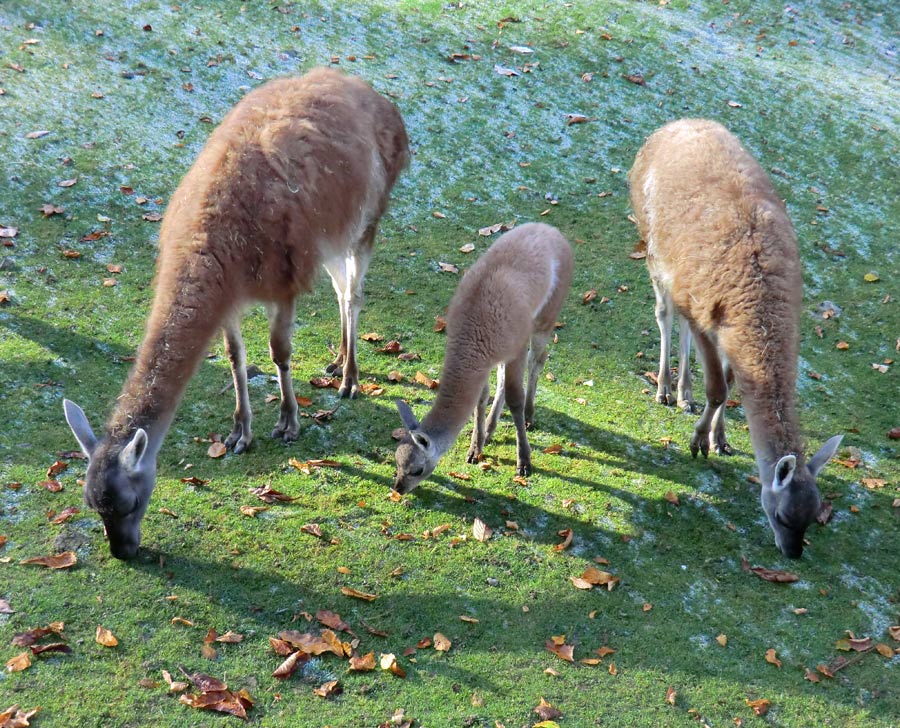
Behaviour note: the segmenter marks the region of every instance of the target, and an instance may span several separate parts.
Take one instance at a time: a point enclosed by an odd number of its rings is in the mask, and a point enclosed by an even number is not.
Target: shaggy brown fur
[[[526,431],[533,417],[537,378],[547,358],[546,346],[571,283],[573,264],[571,247],[558,230],[545,224],[529,223],[503,234],[463,277],[448,308],[446,353],[438,393],[432,408],[420,424],[403,401],[397,403],[409,434],[396,451],[397,471],[394,489],[407,493],[432,472],[439,458],[447,451],[474,410],[474,428],[467,460],[473,463],[480,458],[484,444],[490,440],[506,400],[517,429],[517,474],[528,475],[532,468]],[[499,365],[498,388],[486,427],[485,420],[489,373]],[[527,365],[528,373],[527,388],[522,385]]]
[[[355,356],[355,317],[360,305],[362,280],[371,254],[376,225],[387,205],[389,192],[408,157],[408,141],[398,109],[361,80],[329,69],[316,69],[301,77],[274,80],[247,94],[223,119],[171,198],[161,229],[155,281],[155,297],[135,365],[108,421],[106,438],[98,443],[77,407],[65,409],[74,431],[92,458],[114,462],[92,462],[86,489],[89,502],[110,504],[122,500],[115,492],[130,487],[138,491],[137,506],[145,509],[155,477],[155,457],[185,388],[217,330],[223,328],[234,375],[237,403],[233,430],[225,443],[239,452],[249,446],[251,418],[239,321],[242,307],[250,301],[266,302],[270,315],[272,357],[278,367],[282,396],[281,417],[273,435],[290,441],[298,435],[297,409],[290,378],[291,331],[295,297],[311,289],[320,265],[326,267],[338,292],[342,319],[341,351],[331,369],[343,369],[342,395],[352,395],[358,386]],[[129,557],[136,553],[139,529],[115,542],[117,508],[106,507],[104,517],[114,550]],[[140,445],[125,462],[120,456],[130,443]],[[136,472],[124,476],[119,472],[126,464]]]
[[[717,122],[689,119],[670,123],[654,133],[640,150],[630,174],[632,202],[640,231],[647,243],[647,262],[658,300],[657,317],[671,305],[687,320],[704,364],[707,402],[691,443],[692,452],[728,451],[724,433],[724,406],[732,374],[739,384],[763,484],[763,498],[778,543],[788,555],[799,556],[804,531],[821,507],[812,467],[821,468],[830,456],[805,464],[796,411],[796,382],[802,283],[801,268],[795,236],[784,206],[761,167],[731,134]],[[792,455],[794,469],[776,472],[785,455]],[[775,504],[771,497],[773,488],[784,496]]]

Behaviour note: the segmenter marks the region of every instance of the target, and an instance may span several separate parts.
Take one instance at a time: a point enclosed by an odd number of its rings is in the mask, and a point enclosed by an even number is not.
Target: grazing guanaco
[[[280,418],[271,436],[290,442],[297,438],[299,426],[290,370],[291,343],[295,298],[311,289],[320,265],[330,273],[341,309],[341,346],[330,371],[342,370],[341,396],[353,396],[359,387],[355,353],[356,321],[362,298],[362,283],[372,252],[376,226],[387,205],[389,193],[408,157],[408,140],[399,110],[360,79],[320,67],[301,77],[276,79],[247,94],[223,119],[173,194],[160,231],[153,304],[136,360],[101,437],[95,436],[81,408],[66,399],[65,417],[89,460],[85,491],[87,503],[103,517],[113,556],[124,559],[135,557],[140,543],[140,525],[155,483],[157,455],[187,384],[201,362],[212,337],[222,328],[237,397],[233,428],[224,443],[237,454],[247,449],[252,439],[245,351],[240,331],[241,310],[251,301],[265,302],[269,319],[271,357],[277,368],[281,394]]]
[[[397,406],[407,433],[395,452],[397,468],[393,489],[407,494],[432,473],[439,459],[450,447],[474,410],[474,428],[466,461],[476,463],[493,434],[505,401],[508,405],[516,427],[517,475],[531,474],[531,454],[526,432],[533,419],[537,379],[547,359],[547,345],[572,280],[573,262],[571,246],[558,230],[545,224],[529,222],[503,234],[464,275],[449,306],[447,317],[447,342],[438,393],[433,406],[420,424],[407,403],[398,399]],[[486,425],[485,414],[489,391],[489,374],[498,366],[498,388]],[[522,386],[527,366],[527,386]]]
[[[725,404],[732,379],[739,385],[761,482],[761,501],[779,549],[789,558],[801,557],[806,529],[815,520],[822,506],[815,478],[838,449],[842,436],[832,437],[807,461],[796,412],[796,386],[802,289],[801,265],[795,235],[784,205],[761,166],[722,125],[709,120],[687,119],[669,123],[650,136],[639,152],[630,174],[631,198],[640,232],[647,245],[647,264],[657,299],[656,314],[663,340],[660,356],[668,358],[668,344],[665,332],[675,311],[687,322],[703,365],[707,402],[691,439],[691,454],[730,451],[725,435]],[[682,375],[686,374],[687,356],[682,356]]]

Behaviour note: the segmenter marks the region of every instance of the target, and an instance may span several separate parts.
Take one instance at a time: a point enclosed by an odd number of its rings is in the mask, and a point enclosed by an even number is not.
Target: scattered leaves
[[[561,717],[562,713],[551,704],[546,701],[542,696],[538,705],[532,710],[543,720],[554,720]]]
[[[401,678],[405,678],[406,674],[404,670],[399,665],[397,662],[396,657],[393,653],[382,653],[380,657],[380,666],[382,670],[388,671]]]
[[[437,651],[446,652],[451,649],[452,643],[448,638],[438,631],[433,638],[434,649]]]
[[[765,660],[770,664],[772,664],[779,668],[783,667],[782,666],[782,662],[777,656],[776,649],[771,648],[766,651],[765,656]]]
[[[5,666],[6,670],[11,673],[23,671],[24,670],[31,666],[31,655],[29,651],[25,651],[6,661]]]
[[[367,601],[373,601],[378,598],[377,594],[362,592],[350,587],[343,586],[339,591],[346,596],[356,598]]]
[[[493,533],[493,529],[484,522],[480,518],[476,517],[473,522],[473,535],[475,539],[481,542],[487,542],[491,537]]]
[[[220,441],[212,442],[207,451],[207,455],[211,458],[219,458],[223,457],[227,453],[227,449],[224,443]]]
[[[751,700],[745,699],[747,706],[751,708],[756,716],[764,716],[768,711],[771,704],[769,700],[763,699]]]
[[[559,536],[563,537],[563,541],[560,543],[553,546],[554,551],[560,552],[569,547],[573,539],[573,532],[571,528],[567,528],[558,532]]]
[[[574,645],[566,645],[564,642],[565,636],[558,636],[545,641],[545,649],[565,661],[574,662],[574,656],[573,658],[574,649]],[[563,642],[560,642],[560,638],[562,638]]]

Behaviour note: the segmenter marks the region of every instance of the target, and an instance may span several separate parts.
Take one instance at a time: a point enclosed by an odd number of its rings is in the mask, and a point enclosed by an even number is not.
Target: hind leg
[[[466,462],[470,463],[474,463],[478,462],[482,454],[486,439],[485,422],[485,417],[486,405],[489,395],[489,382],[485,381],[478,401],[474,413],[474,423],[470,446],[466,458]]]
[[[725,370],[716,343],[705,333],[701,333],[695,330],[694,335],[698,352],[702,358],[707,401],[702,414],[696,425],[690,446],[693,457],[697,456],[698,451],[708,458],[710,444],[710,434],[713,423],[717,417],[724,418],[724,406],[727,396],[728,389]],[[724,439],[724,420],[722,420],[721,429],[722,438]]]
[[[496,429],[505,404],[505,380],[506,366],[502,362],[497,368],[497,379],[494,399],[487,418],[485,441],[486,444],[490,442]]]
[[[528,377],[525,398],[524,413],[526,429],[531,429],[534,419],[536,390],[538,380],[548,357],[547,345],[552,332],[537,332],[532,335],[528,357]]]
[[[299,432],[298,407],[293,388],[290,364],[292,349],[292,340],[294,309],[294,300],[271,305],[268,309],[270,336],[269,341],[271,357],[276,366],[281,396],[281,407],[279,419],[271,434],[273,438],[281,439],[286,443],[297,439]]]
[[[528,349],[524,348],[513,360],[506,362],[505,389],[505,398],[515,424],[516,430],[517,461],[516,472],[517,476],[528,476],[532,473],[531,453],[530,446],[527,438],[525,412],[525,392],[523,384]]]
[[[676,403],[676,398],[672,390],[671,375],[669,360],[674,312],[674,305],[667,291],[657,279],[650,277],[656,298],[655,311],[656,320],[660,334],[660,360],[657,381],[657,389],[656,402],[665,405],[671,405]]]
[[[231,367],[235,393],[236,404],[233,419],[233,429],[224,441],[225,446],[237,454],[244,452],[249,446],[252,440],[252,433],[251,428],[252,416],[247,382],[246,359],[246,353],[240,329],[240,315],[236,313],[227,319],[223,327],[223,334],[225,349]]]
[[[677,406],[687,413],[695,413],[695,404],[693,399],[690,363],[692,336],[689,323],[683,316],[679,316],[679,365],[677,389]]]

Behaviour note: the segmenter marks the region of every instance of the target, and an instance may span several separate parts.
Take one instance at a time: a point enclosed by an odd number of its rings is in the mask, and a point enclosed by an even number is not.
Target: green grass
[[[0,167],[0,225],[20,228],[1,253],[0,286],[12,299],[0,307],[0,470],[1,595],[17,612],[0,618],[3,663],[22,650],[9,644],[13,634],[62,619],[72,655],[42,655],[23,673],[0,673],[0,705],[42,706],[36,726],[211,726],[235,719],[194,711],[167,694],[160,670],[205,671],[253,694],[252,725],[376,726],[401,708],[421,726],[531,726],[541,696],[563,711],[560,726],[636,726],[761,724],[784,726],[893,726],[900,721],[900,660],[871,653],[816,685],[804,679],[804,669],[832,661],[847,630],[893,646],[886,627],[898,624],[898,450],[885,434],[898,423],[896,364],[883,374],[871,367],[897,355],[898,203],[897,16],[876,3],[686,2],[522,3],[181,3],[37,0],[0,5]],[[193,379],[160,455],[158,485],[142,528],[144,549],[132,564],[110,558],[99,519],[82,505],[77,461],[61,477],[65,490],[52,495],[38,485],[58,453],[76,447],[61,414],[64,395],[80,403],[98,428],[119,392],[149,309],[157,224],[140,216],[160,210],[223,113],[261,80],[333,62],[392,97],[406,119],[414,154],[381,227],[360,328],[398,339],[423,360],[403,364],[360,342],[363,378],[385,384],[385,395],[345,403],[324,427],[304,419],[300,440],[287,448],[264,437],[277,415],[262,310],[251,309],[244,324],[249,358],[267,373],[250,384],[258,440],[247,455],[207,458],[207,433],[226,433],[233,405],[221,343]],[[799,389],[803,427],[811,447],[843,432],[842,458],[861,457],[858,469],[829,465],[819,482],[834,504],[834,522],[809,530],[811,544],[800,563],[780,558],[759,504],[750,445],[741,409],[728,412],[735,457],[693,461],[687,447],[695,418],[656,405],[643,372],[657,368],[658,348],[651,288],[642,262],[627,258],[638,235],[628,219],[627,171],[645,136],[668,119],[706,115],[727,124],[770,172],[795,222],[806,271]],[[397,396],[408,398],[421,416],[433,395],[415,384],[386,382],[388,370],[439,375],[445,339],[430,330],[459,278],[438,271],[438,261],[465,266],[490,243],[476,231],[493,223],[540,219],[558,226],[576,246],[576,279],[538,397],[534,475],[526,488],[514,484],[514,429],[504,418],[485,471],[464,463],[467,430],[427,484],[397,504],[389,500]],[[328,702],[312,694],[313,682],[269,677],[279,662],[267,640],[282,630],[315,628],[299,614],[338,611],[360,636],[359,652],[395,652],[408,677],[351,672],[334,656],[321,662],[342,681],[344,693]],[[294,368],[297,391],[329,409],[336,397],[306,384],[330,359],[326,344],[337,339],[339,315],[325,280],[298,305]],[[621,581],[612,592],[579,592],[569,583],[601,554]],[[597,666],[564,663],[543,649],[545,640],[563,633],[579,660],[604,644],[618,650]],[[265,483],[298,498],[250,519],[239,506],[260,504],[247,490]],[[72,547],[79,565],[60,573],[19,565],[19,560]],[[741,570],[742,554],[752,563],[796,571],[802,579],[793,585],[768,584]],[[211,662],[199,654],[208,627],[246,635]],[[454,642],[450,652],[401,653],[439,630]],[[343,467],[302,476],[288,459],[337,458]],[[47,513],[74,504],[83,510],[64,526],[48,526]],[[93,642],[98,623],[114,631],[121,643],[111,650]],[[470,538],[475,516],[497,529],[488,544]],[[379,594],[370,604],[342,596],[341,585]],[[124,266],[115,287],[103,287],[108,262]],[[768,715],[756,719],[745,700],[770,699]],[[510,79],[493,69],[527,64],[531,71]],[[575,531],[570,549],[554,551],[566,527]],[[830,300],[841,315],[823,321],[818,307]],[[299,530],[305,523],[321,524],[323,541]],[[181,483],[189,474],[211,480],[205,488]],[[433,540],[421,534],[447,522],[451,528]],[[41,216],[45,202],[64,207],[62,215]],[[780,670],[763,659],[772,647],[784,663]],[[884,478],[887,486],[869,491],[862,478]],[[367,634],[362,621],[388,632],[386,639]],[[584,307],[580,295],[593,287],[599,297]],[[533,55],[513,54],[510,45],[528,45]],[[453,64],[451,52],[481,57]],[[572,112],[592,121],[566,126]],[[539,452],[560,442],[561,456]],[[640,72],[644,87],[623,79]]]

